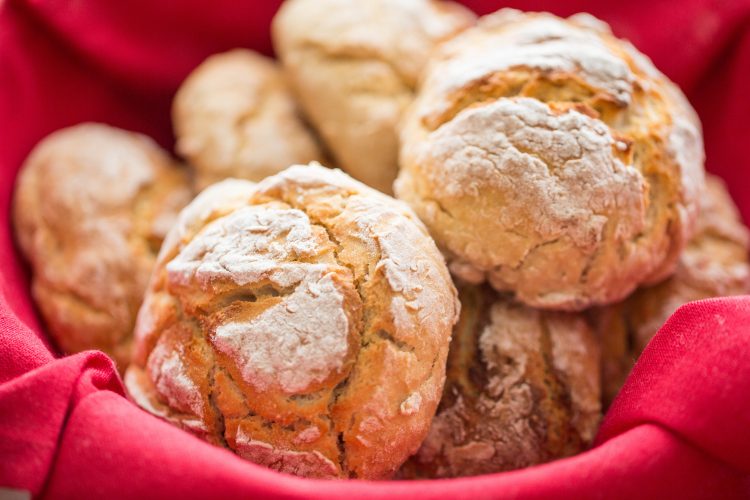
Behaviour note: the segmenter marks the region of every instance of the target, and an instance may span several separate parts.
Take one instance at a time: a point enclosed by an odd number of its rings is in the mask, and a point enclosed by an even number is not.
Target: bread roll
[[[386,193],[391,193],[397,170],[398,143],[396,125],[405,106],[409,104],[422,67],[435,44],[463,29],[473,22],[474,14],[456,3],[431,0],[291,0],[284,2],[273,22],[272,30],[275,49],[282,62],[304,110],[340,166],[357,179]]]
[[[492,292],[490,288],[466,286],[460,290],[461,314],[453,335],[448,360],[447,379],[442,399],[428,436],[418,453],[405,464],[399,475],[408,478],[436,478],[477,475],[520,468],[575,454],[586,448],[594,438],[600,417],[599,349],[593,334],[581,314],[538,311],[514,304]]]
[[[538,308],[577,310],[621,300],[641,284],[655,283],[669,275],[694,226],[698,194],[703,183],[703,148],[699,120],[681,92],[628,42],[614,38],[605,24],[582,14],[564,20],[548,14],[524,14],[514,10],[503,10],[480,19],[478,25],[440,46],[428,64],[417,99],[404,118],[402,133],[401,172],[395,186],[397,196],[411,204],[447,256],[452,273],[473,284],[488,280],[496,290],[513,292],[518,300]]]
[[[408,207],[355,181],[340,172],[314,165],[294,166],[255,185],[233,179],[210,187],[185,209],[165,243],[138,320],[136,358],[126,374],[126,384],[131,397],[144,408],[250,460],[287,473],[316,478],[345,477],[372,479],[388,478],[419,445],[426,434],[442,390],[450,333],[459,313],[456,293],[443,259],[425,229]]]
[[[196,186],[201,189],[215,182],[231,177],[258,181],[291,165],[321,159],[321,154],[315,139],[300,118],[284,77],[276,62],[250,50],[236,49],[209,57],[190,74],[178,90],[173,103],[173,122],[178,153],[187,159],[196,170]]]
[[[750,235],[741,220],[738,211],[721,180],[714,176],[708,176],[704,192],[700,199],[700,211],[696,233],[681,256],[674,276],[658,285],[641,288],[622,303],[592,311],[598,335],[602,343],[603,364],[604,402],[607,407],[620,390],[636,359],[665,321],[682,305],[688,302],[712,297],[746,294],[750,293],[750,263],[748,259],[750,248]]]
[[[34,149],[22,167],[15,193],[13,218],[19,245],[32,268],[32,292],[49,332],[63,352],[72,353],[90,349],[100,349],[113,357],[121,371],[129,361],[134,323],[159,248],[177,213],[191,199],[188,178],[156,144],[145,136],[98,124],[82,124],[55,132],[41,141]]]

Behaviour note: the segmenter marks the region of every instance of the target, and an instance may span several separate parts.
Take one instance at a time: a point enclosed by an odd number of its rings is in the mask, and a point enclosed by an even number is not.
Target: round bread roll
[[[496,290],[512,292],[519,301],[538,308],[574,310],[621,300],[639,284],[657,282],[671,273],[681,249],[692,234],[697,208],[696,197],[703,183],[703,148],[699,120],[681,92],[628,43],[614,38],[606,25],[584,14],[564,20],[548,14],[524,14],[514,10],[503,10],[480,19],[478,25],[440,46],[428,64],[418,96],[405,115],[401,136],[401,171],[395,186],[397,196],[411,204],[446,255],[452,273],[471,283],[488,280]]]
[[[190,74],[178,90],[173,103],[173,122],[176,138],[176,150],[191,163],[196,172],[196,185],[200,190],[215,182],[231,177],[258,181],[291,165],[321,159],[322,155],[314,138],[301,119],[282,73],[275,61],[249,50],[238,49],[209,57]]]
[[[474,14],[454,2],[430,0],[290,0],[283,3],[273,22],[272,29],[274,45],[304,110],[340,166],[358,180],[389,194],[398,169],[398,141],[396,127],[405,106],[411,102],[420,71],[435,44],[469,26],[474,20]]]
[[[442,392],[451,329],[457,319],[459,304],[445,262],[421,223],[407,206],[355,181],[340,172],[314,165],[294,166],[255,185],[233,179],[210,187],[185,209],[164,245],[136,327],[137,349],[125,381],[131,397],[143,408],[255,462],[286,473],[318,478],[347,477],[371,479],[387,478],[417,449],[427,432]]]
[[[586,448],[594,439],[600,417],[599,349],[596,340],[582,315],[571,313],[539,311],[514,304],[498,296],[487,287],[466,286],[460,289],[461,315],[453,334],[447,365],[447,379],[442,399],[428,436],[419,451],[404,465],[399,475],[406,478],[436,478],[477,475],[520,468],[575,454]]]
[[[714,176],[707,176],[705,191],[700,198],[700,212],[697,223],[697,231],[680,258],[676,272],[671,278],[655,286],[641,288],[622,303],[592,311],[598,335],[602,344],[603,403],[608,406],[614,398],[630,372],[636,359],[666,320],[682,305],[691,301],[714,297],[746,294],[750,293],[750,262],[748,256],[750,249],[750,235],[741,220],[738,211],[721,180]]]
[[[50,333],[62,351],[72,353],[90,349],[99,349],[111,355],[122,372],[129,361],[134,323],[160,245],[180,209],[189,202],[191,195],[187,175],[155,143],[145,136],[98,124],[82,124],[55,132],[40,142],[27,159],[20,173],[15,193],[13,217],[19,245],[32,267],[32,292]]]

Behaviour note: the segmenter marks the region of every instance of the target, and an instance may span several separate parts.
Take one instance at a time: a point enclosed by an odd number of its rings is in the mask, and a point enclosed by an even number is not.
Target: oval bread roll
[[[488,287],[465,286],[460,289],[461,315],[452,337],[447,368],[447,379],[442,399],[428,436],[419,451],[402,468],[400,475],[406,478],[434,478],[478,475],[520,468],[575,454],[587,448],[594,438],[601,414],[600,405],[599,349],[592,331],[581,314],[540,311],[514,304],[496,294]]]
[[[739,213],[722,180],[709,174],[703,194],[700,198],[700,213],[698,217],[696,232],[681,256],[675,274],[658,285],[641,288],[621,303],[590,311],[602,346],[603,401],[607,407],[614,399],[631,370],[637,358],[662,325],[679,307],[687,302],[719,296],[750,294],[750,234],[740,219]]]
[[[274,45],[305,112],[339,165],[351,175],[374,188],[390,194],[397,171],[398,141],[396,127],[404,108],[410,103],[421,70],[435,44],[472,24],[475,16],[465,8],[453,2],[425,0],[291,0],[283,3],[273,22],[272,29]]]
[[[703,183],[703,147],[699,120],[681,92],[628,43],[613,37],[606,25],[584,14],[564,20],[549,14],[528,14],[501,9],[439,47],[428,64],[416,101],[404,118],[401,136],[401,171],[395,186],[397,196],[411,204],[447,256],[452,273],[473,284],[487,280],[495,289],[514,293],[517,300],[533,307],[576,311],[621,300],[641,284],[656,283],[669,275],[692,232],[697,211],[697,197]]]
[[[389,477],[424,439],[442,391],[450,334],[460,308],[445,262],[421,223],[406,205],[354,181],[344,173],[314,165],[293,167],[256,184],[232,179],[210,187],[185,209],[165,243],[136,326],[137,350],[125,380],[131,397],[144,408],[250,460],[284,472],[309,477],[348,477],[374,479]]]
[[[99,124],[82,124],[58,131],[45,138],[36,146],[23,166],[16,187],[13,217],[19,244],[32,269],[32,292],[50,333],[63,352],[72,353],[90,349],[100,349],[113,357],[121,371],[127,366],[130,356],[134,323],[160,245],[180,209],[189,202],[191,194],[187,175],[155,143],[145,136]]]
[[[250,50],[237,49],[209,57],[190,74],[179,89],[174,99],[172,112],[177,152],[189,161],[196,171],[196,187],[200,190],[215,182],[229,178],[237,178],[259,181],[284,169],[293,164],[320,160],[322,156],[315,139],[300,118],[296,106],[282,72],[275,61]]]

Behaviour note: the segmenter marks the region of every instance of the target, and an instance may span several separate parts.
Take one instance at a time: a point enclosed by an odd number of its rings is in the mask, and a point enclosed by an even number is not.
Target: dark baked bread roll
[[[419,451],[401,468],[400,477],[408,478],[454,477],[484,474],[520,468],[575,454],[586,448],[594,438],[600,417],[599,350],[592,332],[581,314],[539,311],[511,303],[487,287],[464,286],[459,292],[462,309],[459,321],[454,331],[448,358],[447,378],[442,399],[428,436]]]

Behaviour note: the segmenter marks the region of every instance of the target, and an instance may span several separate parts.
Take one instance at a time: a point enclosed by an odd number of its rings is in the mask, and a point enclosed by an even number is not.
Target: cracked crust
[[[176,150],[192,164],[196,171],[196,185],[200,190],[213,183],[230,177],[258,181],[291,165],[321,159],[322,155],[314,137],[302,121],[281,70],[273,60],[246,49],[237,49],[209,57],[190,74],[178,90],[173,103],[173,120],[176,138]]]
[[[290,0],[283,4],[273,22],[274,45],[304,110],[340,166],[354,177],[379,190],[390,194],[397,171],[398,140],[396,126],[404,108],[411,102],[420,71],[434,45],[473,24],[474,14],[456,3],[430,0],[370,0],[354,2],[347,0]]]
[[[417,98],[405,115],[401,129],[401,171],[395,185],[397,196],[411,204],[444,252],[454,275],[473,283],[488,281],[496,290],[515,293],[516,299],[534,307],[574,311],[623,299],[640,284],[657,283],[672,272],[680,252],[694,230],[698,193],[703,183],[703,150],[699,120],[681,92],[628,43],[614,38],[605,24],[583,14],[564,20],[548,14],[528,14],[506,9],[480,19],[479,24],[440,46],[428,63]]]
[[[540,311],[513,304],[489,288],[466,285],[460,289],[461,315],[454,332],[449,353],[446,384],[441,402],[429,433],[421,448],[402,468],[399,475],[405,478],[437,478],[478,475],[520,468],[575,454],[586,448],[594,438],[601,413],[600,404],[599,350],[593,333],[580,314]]]
[[[136,328],[137,350],[125,381],[132,398],[145,409],[253,461],[284,472],[311,477],[350,477],[372,479],[389,478],[407,457],[415,452],[428,430],[442,391],[451,328],[457,319],[459,304],[445,262],[423,226],[407,206],[364,186],[340,172],[313,165],[292,167],[257,184],[232,179],[208,188],[183,211],[163,247]]]
[[[98,124],[82,124],[55,132],[40,142],[28,157],[19,176],[15,193],[13,219],[20,248],[32,266],[32,291],[50,333],[63,352],[72,353],[90,349],[100,349],[113,357],[121,371],[127,366],[130,356],[133,325],[161,242],[180,209],[189,201],[191,194],[187,177],[158,146],[145,136]]]
[[[714,176],[707,176],[705,190],[700,199],[700,212],[698,217],[696,233],[690,241],[681,256],[674,276],[657,285],[641,288],[622,303],[594,310],[590,312],[602,346],[603,399],[605,406],[609,406],[627,377],[636,359],[665,321],[682,305],[691,301],[714,297],[746,294],[750,293],[750,235],[741,220],[738,211],[721,180]]]

